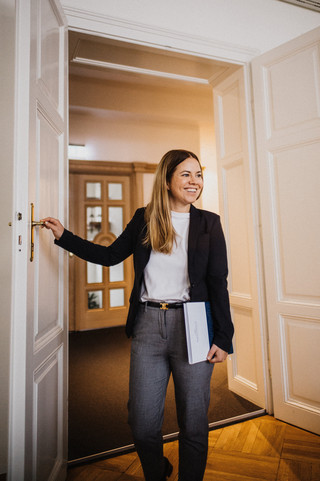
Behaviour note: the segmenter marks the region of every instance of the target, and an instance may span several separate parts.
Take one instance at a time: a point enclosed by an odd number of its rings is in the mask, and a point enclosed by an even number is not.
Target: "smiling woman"
[[[208,445],[208,410],[210,398],[210,382],[213,364],[225,360],[231,345],[233,332],[227,287],[227,260],[225,243],[219,216],[213,213],[195,208],[192,204],[201,195],[203,184],[201,164],[195,154],[185,150],[171,150],[163,156],[157,168],[151,201],[146,208],[138,209],[126,228],[112,244],[106,247],[75,236],[63,227],[58,220],[49,217],[44,219],[46,227],[52,230],[56,244],[90,262],[107,266],[117,265],[133,253],[135,276],[126,328],[127,335],[132,336],[129,389],[129,422],[146,481],[165,481],[172,471],[171,463],[163,455],[162,425],[167,387],[171,373],[174,380],[178,422],[180,430],[180,448],[179,477],[185,481],[201,481],[205,470]],[[183,302],[210,301],[214,323],[215,335],[206,361],[193,364],[188,364]]]

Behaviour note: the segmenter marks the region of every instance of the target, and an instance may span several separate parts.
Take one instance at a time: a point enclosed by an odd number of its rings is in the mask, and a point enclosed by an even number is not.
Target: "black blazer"
[[[191,205],[190,214],[190,223],[188,243],[188,269],[190,284],[190,301],[210,301],[214,325],[214,343],[226,352],[230,350],[234,330],[230,314],[229,297],[227,289],[227,276],[228,272],[226,248],[225,241],[220,221],[220,217],[216,214],[198,209]],[[138,310],[144,270],[149,260],[151,249],[142,243],[146,232],[146,224],[144,218],[145,208],[140,208],[135,213],[133,217],[121,235],[108,247],[102,246],[83,239],[65,229],[60,239],[55,243],[85,260],[94,263],[109,266],[117,264],[133,254],[135,276],[134,283],[130,299],[130,306],[126,326],[126,332],[129,338],[132,334],[135,320]]]

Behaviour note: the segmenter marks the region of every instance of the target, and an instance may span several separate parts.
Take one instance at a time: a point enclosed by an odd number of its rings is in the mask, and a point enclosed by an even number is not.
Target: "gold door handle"
[[[32,227],[44,225],[44,222],[42,221],[37,221],[39,222],[35,221],[32,221]]]
[[[34,256],[34,227],[44,225],[44,222],[42,221],[34,221],[34,205],[35,204],[31,203],[31,214],[30,233],[30,261],[33,262]]]

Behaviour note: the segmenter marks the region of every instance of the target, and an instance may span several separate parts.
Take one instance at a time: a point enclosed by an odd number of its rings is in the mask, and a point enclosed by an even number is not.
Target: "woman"
[[[157,168],[151,201],[146,208],[138,209],[122,234],[108,247],[97,245],[73,235],[62,226],[58,220],[50,218],[44,219],[46,227],[52,230],[56,244],[88,261],[108,266],[117,264],[133,253],[135,276],[126,328],[127,336],[132,336],[128,409],[130,424],[135,444],[147,481],[165,481],[172,471],[171,463],[163,456],[162,425],[166,390],[171,372],[174,381],[179,434],[179,481],[202,481],[205,469],[208,445],[208,424],[207,413],[209,405],[211,376],[214,363],[224,361],[230,348],[233,332],[227,287],[227,262],[225,242],[218,215],[194,207],[192,203],[200,197],[203,187],[202,168],[196,155],[186,150],[172,150],[165,154]],[[187,301],[210,301],[214,324],[214,339],[206,361],[190,365],[187,358],[183,305]]]

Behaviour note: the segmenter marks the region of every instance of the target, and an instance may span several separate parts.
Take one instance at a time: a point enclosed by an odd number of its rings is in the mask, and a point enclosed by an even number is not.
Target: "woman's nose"
[[[198,177],[192,176],[190,176],[189,181],[190,184],[196,184],[198,181]]]

